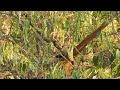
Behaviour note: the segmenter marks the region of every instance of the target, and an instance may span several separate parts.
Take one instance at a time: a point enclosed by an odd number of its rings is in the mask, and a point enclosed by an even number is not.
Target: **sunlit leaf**
[[[89,77],[93,75],[94,73],[94,69],[93,68],[89,68],[89,69],[86,70],[88,71],[85,71],[86,76]]]

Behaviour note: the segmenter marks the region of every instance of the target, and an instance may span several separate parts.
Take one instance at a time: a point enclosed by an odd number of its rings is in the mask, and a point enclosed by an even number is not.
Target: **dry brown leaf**
[[[71,76],[72,72],[74,68],[71,62],[67,60],[64,62],[64,67],[65,73],[67,77]]]

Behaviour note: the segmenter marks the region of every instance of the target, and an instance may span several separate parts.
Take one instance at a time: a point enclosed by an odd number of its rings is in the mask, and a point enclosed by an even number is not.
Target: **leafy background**
[[[108,11],[0,11],[0,78],[3,79],[35,79],[33,78],[40,79],[63,79],[67,78],[78,79],[101,79],[116,78],[120,78],[120,22],[120,15],[117,11],[115,17],[112,15],[116,12]],[[65,71],[64,69],[63,62],[58,62],[55,66],[54,64],[50,64],[51,62],[59,52],[54,46],[52,42],[49,43],[45,41],[45,38],[53,38],[59,41],[60,44],[66,46],[74,47],[79,43],[88,35],[91,33],[100,26],[102,22],[109,20],[109,19],[113,21],[102,31],[102,32],[98,34],[97,38],[96,38],[90,42],[82,52],[80,52],[79,56],[75,57],[75,62],[74,69],[70,76],[69,77],[65,75]],[[45,37],[44,39],[43,36]]]

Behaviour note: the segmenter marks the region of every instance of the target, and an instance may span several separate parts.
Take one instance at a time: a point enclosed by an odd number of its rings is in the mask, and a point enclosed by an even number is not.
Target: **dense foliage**
[[[90,78],[95,79],[100,78],[104,79],[109,78],[120,78],[120,16],[119,12],[101,11],[1,11],[0,14],[0,78],[3,79],[7,78],[14,79],[30,79],[34,78],[39,79],[43,78],[46,79],[48,78],[53,79],[60,79],[69,78],[78,79],[82,78],[83,79]],[[55,57],[60,51],[55,47],[53,43],[48,40],[52,39],[57,40],[60,45],[65,49],[68,45],[70,48],[69,52],[71,52],[72,48],[82,41],[85,37],[91,33],[100,26],[103,22],[108,20],[112,21],[105,29],[98,33],[97,38],[93,39],[79,54],[78,56],[74,57],[75,64],[72,72],[68,77],[65,73],[64,66],[62,61],[58,62],[57,64],[51,63]],[[73,58],[71,54],[71,58]]]

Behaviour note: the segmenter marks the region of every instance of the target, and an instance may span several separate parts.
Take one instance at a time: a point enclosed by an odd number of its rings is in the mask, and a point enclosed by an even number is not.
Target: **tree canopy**
[[[80,79],[85,79],[89,78],[93,79],[102,78],[100,79],[113,78],[120,78],[120,11],[0,11],[0,69],[0,78],[3,79],[7,78],[14,79],[34,79],[32,78],[40,79],[42,78],[47,79],[51,78],[52,79],[63,79],[67,78]]]

